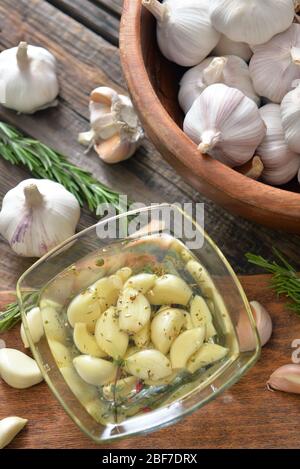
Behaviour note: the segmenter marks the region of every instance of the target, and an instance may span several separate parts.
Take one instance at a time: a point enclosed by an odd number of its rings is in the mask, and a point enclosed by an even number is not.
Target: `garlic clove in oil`
[[[12,387],[19,389],[27,388],[39,383],[43,380],[40,370],[36,362],[31,358],[18,350],[7,348],[0,349],[0,376],[6,383]]]
[[[274,185],[281,185],[286,183],[293,179],[296,175],[300,166],[300,155],[290,150],[285,139],[281,118],[280,106],[276,104],[268,104],[260,108],[259,112],[266,126],[267,130],[266,136],[257,149],[257,153],[263,162],[264,168],[262,175],[263,180]]]
[[[81,378],[87,383],[92,385],[97,386],[105,385],[114,381],[116,376],[117,370],[117,366],[113,363],[108,361],[101,358],[92,357],[88,355],[81,355],[73,359],[74,367]]]
[[[27,317],[27,322],[30,335],[34,344],[39,342],[44,334],[44,329],[42,317],[41,312],[39,307],[35,307],[30,310],[27,314],[26,319]],[[29,344],[25,332],[24,326],[22,323],[20,330],[20,334],[25,348],[29,348]]]
[[[0,420],[0,449],[2,449],[10,443],[20,431],[24,428],[28,421],[27,419],[22,418],[15,416],[10,416]]]
[[[270,40],[273,36],[286,30],[292,23],[295,15],[293,0],[255,0],[211,0],[210,5],[211,21],[214,27],[233,41],[244,42],[252,45],[263,44]]]
[[[2,207],[0,214],[0,232],[4,238],[8,241],[11,247],[18,255],[26,257],[41,257],[50,250],[73,235],[80,216],[80,208],[77,199],[60,184],[46,179],[27,179],[18,184],[16,187],[7,192],[3,200]]]
[[[180,89],[178,98],[181,106],[186,114],[195,101],[208,86],[217,83],[222,83],[230,87],[238,89],[251,99],[258,105],[260,104],[260,99],[256,94],[252,82],[248,66],[245,61],[235,56],[226,56],[222,57],[210,57],[206,59],[200,64],[186,72],[183,77],[180,83]]]
[[[231,55],[239,57],[246,62],[250,62],[249,61],[254,53],[247,43],[233,41],[226,36],[222,34],[218,44],[212,52],[212,56],[222,56]]]
[[[0,55],[0,102],[4,106],[22,113],[33,113],[37,111],[58,104],[55,100],[59,92],[59,88],[56,73],[56,61],[53,55],[47,50],[41,47],[29,45],[25,42],[21,42],[18,46],[3,51]]]
[[[203,0],[199,1],[191,0],[165,0],[162,4],[157,0],[143,0],[142,3],[155,17],[157,21],[157,40],[161,51],[165,57],[179,65],[186,66],[193,66],[199,63],[209,54],[219,41],[220,35],[212,25],[209,16],[209,6],[210,0]]]
[[[231,167],[241,166],[252,158],[257,147],[264,138],[266,131],[265,124],[261,118],[256,104],[237,89],[231,88],[223,84],[215,84],[206,88],[203,92],[196,100],[186,116],[184,123],[184,132],[198,145],[198,149],[204,154],[207,154],[227,165]]]
[[[89,147],[93,145],[100,158],[107,163],[114,164],[125,160],[131,157],[140,145],[144,137],[144,133],[130,98],[124,95],[119,94],[111,88],[107,87],[98,87],[91,92],[89,105],[91,130],[90,131],[79,134],[79,142]]]
[[[273,373],[270,377],[267,383],[269,390],[274,390],[281,391],[289,393],[293,393],[300,394],[300,365],[296,364],[288,364],[290,365],[285,365],[279,368],[275,371]]]
[[[290,91],[284,98],[281,104],[281,116],[285,139],[287,143],[290,150],[300,154],[300,86],[297,86],[294,90]]]
[[[249,65],[254,88],[259,95],[267,98],[274,103],[280,104],[285,95],[292,90],[294,80],[300,79],[300,25],[296,24],[292,24],[288,30],[275,36],[268,42],[264,44],[252,47],[254,52]]]

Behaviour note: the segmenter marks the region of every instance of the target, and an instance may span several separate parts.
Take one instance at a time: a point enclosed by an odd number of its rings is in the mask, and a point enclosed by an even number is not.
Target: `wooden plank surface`
[[[240,278],[249,298],[261,301],[269,310],[273,319],[274,331],[271,340],[263,350],[261,359],[239,382],[217,399],[177,424],[163,430],[141,437],[130,438],[105,447],[110,449],[145,448],[159,449],[194,448],[300,448],[299,433],[299,417],[300,405],[299,396],[280,392],[272,393],[266,389],[266,382],[271,373],[278,367],[290,362],[293,350],[291,344],[293,340],[300,337],[300,318],[286,310],[284,303],[278,300],[270,289],[268,276],[252,276]],[[97,446],[81,433],[65,413],[44,383],[22,391],[13,389],[1,381],[0,386],[0,418],[13,414],[28,418],[29,422],[27,428],[10,444],[9,448],[96,448]],[[18,326],[13,330],[0,336],[9,347],[16,347],[22,350]],[[0,304],[8,300],[7,296],[2,294],[0,298]]]
[[[21,40],[25,39],[31,43],[46,46],[57,56],[61,89],[59,107],[29,116],[18,116],[16,113],[0,108],[0,118],[14,124],[27,133],[41,140],[66,154],[72,161],[90,170],[102,181],[123,192],[128,193],[133,200],[145,202],[205,202],[205,217],[206,229],[224,252],[235,269],[240,273],[255,272],[255,268],[249,265],[244,258],[244,253],[249,250],[269,256],[273,245],[279,248],[295,263],[299,263],[299,236],[294,236],[268,230],[232,216],[205,199],[186,184],[181,179],[163,160],[147,140],[135,157],[124,163],[114,166],[104,165],[92,151],[88,156],[84,155],[82,147],[76,141],[78,132],[88,128],[88,94],[93,87],[101,84],[115,87],[120,90],[124,89],[125,85],[120,66],[118,52],[114,46],[47,2],[40,0],[2,0],[0,4],[0,49],[14,46]],[[0,245],[0,267],[2,275],[2,288],[13,288],[16,279],[32,261],[21,260],[12,253],[5,242],[1,238]],[[29,176],[28,172],[18,168],[11,169],[11,166],[0,159],[0,198],[18,182]],[[96,220],[84,209],[79,228],[90,225]],[[99,5],[106,3],[107,10],[110,2],[96,1],[92,4]],[[84,0],[81,2],[83,12],[88,2]],[[120,1],[112,3],[120,7]]]

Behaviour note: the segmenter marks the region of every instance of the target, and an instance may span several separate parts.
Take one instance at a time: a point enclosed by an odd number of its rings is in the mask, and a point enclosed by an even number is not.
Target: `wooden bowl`
[[[122,64],[129,90],[145,130],[147,134],[161,154],[189,184],[202,194],[225,208],[232,213],[273,228],[283,229],[290,232],[300,233],[300,194],[292,191],[298,188],[297,183],[283,188],[275,188],[249,178],[239,173],[206,155],[201,155],[196,146],[182,131],[183,114],[177,101],[178,89],[178,83],[183,73],[184,69],[166,60],[159,51],[156,39],[156,23],[153,17],[141,4],[140,0],[124,0],[120,34],[120,47]]]

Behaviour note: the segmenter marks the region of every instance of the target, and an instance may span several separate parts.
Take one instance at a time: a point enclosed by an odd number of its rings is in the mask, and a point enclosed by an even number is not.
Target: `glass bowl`
[[[17,284],[17,294],[21,309],[24,328],[33,354],[49,387],[64,409],[83,432],[98,444],[156,430],[174,423],[203,406],[239,380],[256,362],[260,354],[260,342],[248,301],[239,281],[225,257],[201,227],[201,221],[194,221],[191,214],[176,205],[162,204],[135,210],[107,218],[75,235],[40,259],[22,275]],[[169,273],[183,265],[202,265],[200,278],[193,270],[192,275],[195,286],[207,300],[218,332],[219,343],[229,349],[228,356],[214,365],[204,368],[192,381],[184,382],[175,388],[163,388],[163,392],[146,408],[147,412],[136,414],[117,422],[101,423],[98,409],[93,398],[95,390],[79,381],[68,353],[63,353],[70,344],[70,328],[63,309],[74,296],[105,275],[110,275],[125,266],[142,271],[158,258],[163,260]],[[27,314],[35,306],[41,306],[44,334],[38,342],[34,342],[28,327]],[[53,348],[54,341],[58,348]]]

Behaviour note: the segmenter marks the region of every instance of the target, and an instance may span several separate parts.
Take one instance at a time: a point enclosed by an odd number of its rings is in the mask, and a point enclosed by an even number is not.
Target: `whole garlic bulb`
[[[287,93],[292,90],[292,85],[295,80],[300,79],[300,25],[293,24],[288,30],[276,36],[265,44],[253,47],[254,54],[251,59],[249,67],[254,87],[257,93],[275,103],[279,104]]]
[[[262,176],[265,182],[275,185],[280,185],[288,182],[295,177],[300,166],[300,155],[290,150],[285,140],[281,119],[280,106],[276,104],[267,104],[258,110],[267,128],[267,132],[265,138],[257,149],[256,153],[259,155],[264,165],[264,170]]]
[[[251,45],[263,44],[270,40],[273,36],[287,29],[292,24],[294,17],[294,4],[292,0],[212,0],[210,1],[211,20],[214,27],[229,38],[234,41],[247,43]]]
[[[241,58],[248,63],[253,54],[251,49],[247,43],[233,41],[226,36],[222,34],[220,40],[215,48],[212,52],[212,56],[221,56],[232,55],[237,56]]]
[[[209,8],[210,0],[165,0],[162,4],[157,0],[143,0],[142,3],[157,19],[157,38],[160,49],[164,56],[179,65],[186,66],[193,66],[199,63],[209,54],[219,41],[220,35],[212,26],[209,16]]]
[[[284,98],[281,104],[281,114],[283,129],[284,129],[285,139],[290,149],[291,150],[300,154],[300,86],[297,86],[294,90],[288,93]]]
[[[201,95],[196,100],[186,116],[184,123],[184,131],[198,146],[199,150],[204,154],[208,154],[218,160],[231,167],[240,166],[251,159],[257,147],[264,137],[266,131],[265,126],[261,118],[256,104],[240,91],[222,84],[214,84],[205,89]]]
[[[186,114],[196,99],[204,90],[208,86],[217,83],[223,83],[230,87],[239,89],[241,91],[258,105],[260,104],[260,99],[256,94],[252,82],[247,64],[241,58],[234,56],[227,56],[223,57],[210,57],[206,59],[200,64],[186,72],[183,77],[180,83],[180,89],[178,98],[181,106]]]
[[[77,199],[60,184],[49,180],[28,179],[23,181],[5,195],[0,214],[0,232],[5,239],[7,239],[12,249],[19,255],[27,257],[40,257],[53,248],[74,234],[80,215],[80,208]]]
[[[79,143],[86,145],[93,145],[100,158],[107,163],[114,164],[127,159],[133,155],[142,142],[144,137],[144,133],[132,103],[129,97],[119,94],[111,88],[107,87],[98,87],[91,92],[89,104],[91,131],[79,134]]]
[[[25,42],[21,42],[18,46],[0,52],[0,102],[4,106],[22,113],[26,113],[30,114],[45,108],[57,105],[57,101],[55,101],[59,91],[59,87],[56,72],[56,61],[54,56],[47,50],[41,47],[29,45]]]

